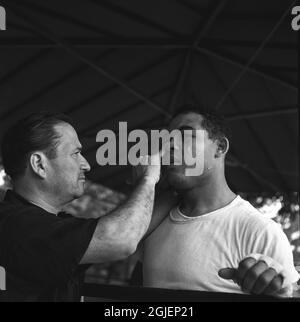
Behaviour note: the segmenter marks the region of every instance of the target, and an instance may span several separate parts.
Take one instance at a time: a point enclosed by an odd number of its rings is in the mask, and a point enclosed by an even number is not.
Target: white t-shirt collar
[[[183,214],[180,210],[178,205],[171,210],[170,213],[170,219],[176,222],[181,222],[181,223],[185,222],[189,222],[197,220],[202,220],[211,219],[217,215],[218,215],[222,214],[227,211],[231,208],[235,206],[241,201],[241,198],[238,194],[230,203],[223,207],[208,213],[197,216],[190,217]]]

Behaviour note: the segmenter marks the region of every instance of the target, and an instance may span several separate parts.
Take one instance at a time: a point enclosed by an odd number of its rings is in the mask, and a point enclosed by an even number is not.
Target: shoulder
[[[2,203],[0,206],[0,225],[1,237],[8,240],[23,238],[32,234],[33,233],[41,232],[51,227],[55,227],[59,223],[60,219],[55,216],[48,213],[42,209],[33,205],[23,206],[7,203]]]
[[[253,206],[251,203],[240,197],[238,201],[230,215],[234,221],[239,227],[241,229],[247,232],[251,233],[255,232],[259,234],[267,231],[277,233],[281,231],[279,225],[271,219],[266,216]]]
[[[25,214],[31,215],[35,215],[39,213],[39,212],[36,208],[38,207],[30,206],[22,207],[22,206],[7,202],[1,202],[0,205],[0,219],[10,220],[14,219],[21,218],[22,215],[27,215]]]
[[[267,255],[279,259],[287,258],[292,262],[292,254],[289,242],[285,234],[280,225],[260,212],[248,202],[241,198],[241,199],[233,217],[235,235],[242,244],[245,254],[245,256],[251,253],[258,253]]]

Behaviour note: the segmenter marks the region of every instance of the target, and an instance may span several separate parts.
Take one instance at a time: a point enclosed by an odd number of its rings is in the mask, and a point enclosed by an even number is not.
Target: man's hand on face
[[[241,261],[237,269],[231,268],[225,268],[218,271],[219,276],[225,279],[231,279],[240,286],[243,292],[252,294],[275,295],[281,291],[282,291],[283,281],[283,277],[277,273],[275,269],[271,268],[267,265],[265,261],[253,259],[252,257],[248,257]]]
[[[141,158],[141,164],[137,166],[133,167],[133,174],[132,172],[133,179],[133,183],[136,184],[139,180],[143,178],[149,180],[155,184],[159,182],[161,171],[161,163],[162,151],[157,153],[153,155],[143,156]]]

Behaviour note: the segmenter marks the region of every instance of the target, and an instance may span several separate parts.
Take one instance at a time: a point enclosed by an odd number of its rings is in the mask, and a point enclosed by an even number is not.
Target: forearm
[[[129,198],[125,203],[109,214],[99,219],[98,226],[96,232],[96,236],[107,242],[111,243],[112,246],[121,244],[128,245],[132,248],[135,248],[146,232],[149,226],[152,217],[155,189],[155,185],[153,181],[146,179],[142,179]]]
[[[148,236],[152,234],[153,231],[157,229],[157,228],[165,219],[169,214],[172,208],[176,206],[178,202],[179,198],[177,196],[174,192],[170,190],[165,190],[167,191],[160,192],[160,194],[155,197],[155,201],[153,211],[153,213],[149,227],[141,242],[143,242]]]

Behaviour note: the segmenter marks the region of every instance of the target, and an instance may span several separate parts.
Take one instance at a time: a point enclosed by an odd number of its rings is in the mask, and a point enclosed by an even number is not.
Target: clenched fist
[[[282,290],[283,282],[283,277],[277,273],[275,269],[269,267],[265,261],[261,260],[257,260],[253,258],[249,257],[241,261],[238,268],[224,268],[219,271],[219,276],[225,279],[231,279],[240,286],[243,292],[251,294],[255,294],[274,295]]]

